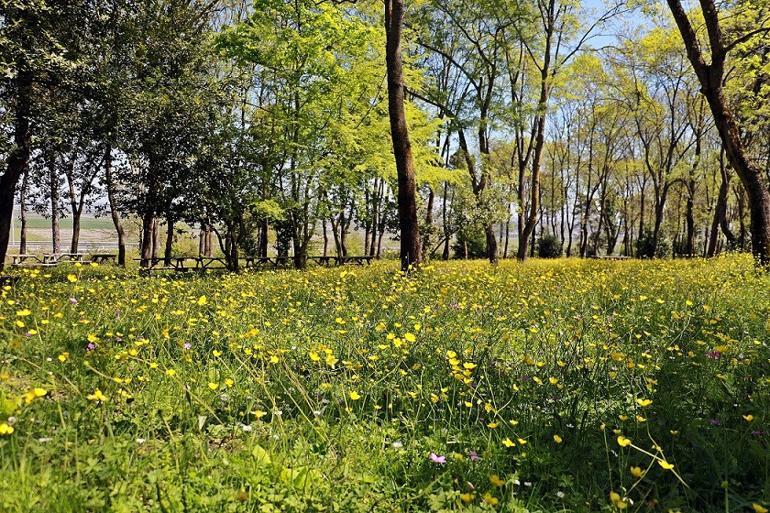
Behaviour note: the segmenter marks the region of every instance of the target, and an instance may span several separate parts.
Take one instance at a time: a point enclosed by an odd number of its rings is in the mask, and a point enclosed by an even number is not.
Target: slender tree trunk
[[[27,226],[26,201],[26,196],[28,188],[28,175],[26,172],[23,176],[19,197],[20,209],[20,233],[19,254],[27,254],[27,237],[28,239]]]
[[[442,219],[444,235],[444,243],[442,253],[442,259],[446,261],[449,259],[450,253],[450,234],[448,208],[448,182],[444,182],[442,212]]]
[[[530,187],[530,207],[529,216],[524,225],[517,256],[519,260],[524,260],[527,255],[527,240],[534,233],[538,220],[540,197],[540,169],[543,150],[545,142],[544,137],[546,118],[546,112],[549,95],[550,66],[551,54],[551,43],[553,26],[548,26],[546,30],[546,37],[543,66],[541,69],[540,94],[538,102],[538,108],[537,129],[535,135],[535,144],[533,153],[531,182]],[[553,2],[551,2],[551,13],[553,10]]]
[[[423,249],[423,259],[428,259],[432,256],[424,253],[431,249],[431,235],[433,232],[433,212],[435,195],[433,187],[429,187],[429,193],[426,208],[425,227],[425,231],[423,235],[422,247]]]
[[[718,228],[721,226],[731,245],[734,241],[734,236],[729,229],[726,218],[730,177],[727,171],[724,160],[724,152],[720,156],[721,185],[720,185],[709,237],[709,245],[707,251],[707,257],[714,257],[717,253],[719,237],[718,236]]]
[[[153,256],[153,252],[152,249],[154,216],[151,211],[144,214],[142,220],[141,248],[140,255],[142,267],[151,267],[151,260]]]
[[[400,257],[402,270],[407,271],[409,267],[420,263],[420,240],[416,201],[416,182],[411,147],[404,109],[405,88],[403,78],[401,47],[404,7],[403,0],[385,0],[386,61],[388,84],[389,113],[392,139],[398,178],[398,204],[401,248]]]
[[[174,221],[171,216],[167,216],[166,223],[166,238],[164,252],[164,265],[169,266],[171,265],[171,261],[173,248],[174,230]]]
[[[328,255],[328,247],[329,241],[327,229],[327,224],[325,219],[322,219],[322,223],[323,245],[323,254],[322,252],[323,257],[327,257]]]
[[[108,200],[111,216],[116,232],[118,240],[118,265],[125,266],[126,262],[126,254],[125,233],[117,207],[117,203],[115,195],[115,185],[112,174],[112,158],[111,154],[112,148],[109,144],[105,150],[105,177]]]
[[[685,253],[689,256],[695,256],[695,230],[694,207],[694,183],[688,183],[688,194],[686,200],[685,224],[686,228],[685,241]]]
[[[56,169],[55,156],[52,152],[49,152],[46,159],[46,163],[49,174],[50,200],[51,225],[52,239],[52,254],[59,254],[61,251],[61,238],[60,215],[59,205],[60,199],[60,185],[59,176]]]
[[[157,261],[159,257],[160,243],[160,223],[158,218],[154,216],[152,223],[152,234],[151,249],[153,261]]]

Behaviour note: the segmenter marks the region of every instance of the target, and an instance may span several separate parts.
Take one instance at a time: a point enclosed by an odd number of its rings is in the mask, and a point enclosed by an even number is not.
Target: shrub
[[[477,258],[484,258],[486,255],[486,238],[483,229],[476,229],[472,230],[462,230],[459,232],[453,247],[455,258],[468,258],[472,259]]]
[[[660,234],[656,246],[653,232],[646,229],[636,242],[637,257],[642,258],[669,258],[672,254],[672,245],[669,239]]]
[[[550,235],[545,235],[538,240],[538,256],[541,258],[559,258],[562,254],[562,243],[556,236]]]

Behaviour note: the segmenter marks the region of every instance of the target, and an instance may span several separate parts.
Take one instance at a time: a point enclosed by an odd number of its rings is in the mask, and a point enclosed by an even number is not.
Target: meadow
[[[47,271],[26,270],[16,286],[3,288],[0,312],[0,512],[216,512],[619,511],[767,512],[770,507],[770,276],[757,272],[749,256],[726,256],[715,260],[606,262],[572,260],[504,262],[494,268],[483,262],[436,262],[405,278],[387,261],[364,267],[199,276],[137,278],[135,270],[75,265]]]

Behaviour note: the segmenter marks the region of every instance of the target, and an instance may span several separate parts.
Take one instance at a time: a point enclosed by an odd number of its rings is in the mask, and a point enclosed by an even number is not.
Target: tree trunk
[[[6,170],[0,178],[0,270],[4,269],[4,262],[8,247],[13,211],[16,187],[21,176],[28,171],[30,152],[30,126],[29,119],[31,103],[32,83],[32,72],[25,68],[21,68],[14,80],[16,99],[16,106],[14,116],[14,145],[9,154],[6,161]]]
[[[540,92],[538,107],[537,129],[535,135],[535,144],[533,153],[531,182],[530,189],[530,198],[529,215],[523,228],[519,243],[517,258],[522,261],[527,257],[527,240],[533,234],[538,221],[540,194],[540,168],[543,150],[545,144],[544,137],[546,118],[546,112],[549,95],[549,90],[551,50],[551,42],[553,27],[549,25],[546,29],[546,36],[543,67],[541,69]]]
[[[153,261],[157,261],[159,257],[160,239],[160,225],[158,217],[154,217],[151,224],[152,228],[151,252]]]
[[[27,231],[26,198],[28,187],[28,174],[25,172],[22,182],[19,199],[20,207],[20,231],[19,254],[27,254],[27,240],[28,236]]]
[[[140,265],[143,267],[151,267],[151,260],[153,256],[153,231],[154,217],[153,213],[150,211],[144,213],[142,220],[142,226],[141,247],[140,256],[141,260]]]
[[[174,222],[171,216],[167,216],[166,223],[166,238],[164,252],[164,265],[169,266],[171,265],[171,261],[173,248],[174,230]]]
[[[423,237],[422,247],[424,252],[428,251],[431,247],[431,235],[433,232],[433,212],[435,196],[433,188],[429,186],[429,193],[426,207],[425,230]],[[423,254],[423,259],[428,259],[432,255]]]
[[[403,78],[401,47],[404,7],[403,0],[385,0],[386,62],[388,85],[388,102],[392,141],[398,177],[398,204],[400,235],[400,257],[402,270],[406,271],[413,265],[420,265],[420,240],[416,201],[416,183],[411,145],[405,116],[404,103],[405,90]]]
[[[325,219],[322,219],[322,223],[323,245],[323,251],[322,256],[327,258],[328,254],[328,245],[329,241],[327,229],[327,224]]]
[[[108,146],[105,150],[105,175],[107,194],[111,217],[117,234],[118,242],[118,265],[125,267],[126,259],[125,233],[117,207],[115,195],[115,185],[113,181],[112,170],[112,157],[111,155],[112,147]]]
[[[60,215],[59,205],[60,197],[59,191],[60,187],[59,177],[56,171],[55,156],[53,153],[49,152],[46,159],[46,163],[49,173],[50,201],[51,224],[52,240],[52,254],[59,254],[61,251],[61,238]]]

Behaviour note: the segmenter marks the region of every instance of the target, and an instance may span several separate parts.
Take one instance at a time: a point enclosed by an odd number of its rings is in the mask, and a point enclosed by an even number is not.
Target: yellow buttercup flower
[[[356,391],[350,391],[349,393],[349,397],[352,401],[356,401],[360,399],[362,399],[361,398],[360,394]]]
[[[755,513],[768,513],[769,511],[768,509],[757,503],[752,503],[752,509],[753,509]]]
[[[485,503],[491,506],[495,506],[498,504],[499,500],[488,492],[487,492],[483,495],[482,499]]]
[[[0,436],[6,436],[11,434],[15,431],[14,430],[13,426],[10,425],[5,422],[1,423],[0,424]]]
[[[674,464],[672,464],[663,459],[656,460],[661,468],[662,467],[665,470],[671,470],[674,468]]]
[[[108,397],[103,394],[101,390],[97,388],[98,389],[95,389],[93,393],[86,396],[88,400],[92,401],[101,402],[106,402],[108,401]]]
[[[630,468],[630,472],[632,476],[638,479],[644,476],[645,472],[639,467],[637,466],[633,466],[631,467]]]
[[[617,492],[611,491],[609,495],[610,502],[617,508],[621,510],[628,508],[628,502],[623,498]]]
[[[622,447],[626,447],[632,444],[632,440],[621,435],[620,434],[617,438],[617,443]]]
[[[563,442],[563,438],[557,434],[554,434],[553,437],[554,442],[558,444],[560,444]]]
[[[636,402],[640,407],[646,407],[652,404],[653,401],[649,399],[644,399],[638,398],[637,397]]]
[[[505,481],[499,477],[500,476],[496,474],[492,474],[491,476],[490,474],[489,480],[492,485],[496,487],[500,487],[504,485]]]

